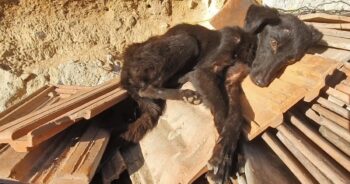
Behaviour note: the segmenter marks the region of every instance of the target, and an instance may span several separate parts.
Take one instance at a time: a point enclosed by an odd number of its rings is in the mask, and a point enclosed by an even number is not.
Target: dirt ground
[[[49,0],[0,0],[0,112],[12,104],[46,84],[59,84],[93,86],[117,76],[122,62],[120,57],[123,50],[130,43],[143,41],[151,36],[165,32],[168,28],[178,23],[185,22],[194,24],[204,22],[210,18],[223,5],[225,0]]]

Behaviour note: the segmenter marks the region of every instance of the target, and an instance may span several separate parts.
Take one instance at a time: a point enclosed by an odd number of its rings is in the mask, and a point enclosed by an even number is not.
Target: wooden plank
[[[329,87],[325,90],[326,94],[327,94],[332,96],[340,100],[346,104],[350,104],[350,95],[347,94],[342,92],[330,87]]]
[[[119,86],[119,80],[112,80],[108,82],[91,90],[80,93],[75,95],[68,99],[59,102],[52,105],[48,107],[45,107],[39,110],[20,118],[5,125],[0,128],[0,139],[5,140],[3,139],[13,140],[23,136],[29,132],[33,128],[41,124],[51,120],[58,116],[59,116],[68,111],[80,106],[88,101],[92,100],[113,89]],[[13,135],[13,131],[18,130],[20,126],[21,131]]]
[[[322,154],[319,150],[314,147],[314,145],[307,141],[299,132],[295,131],[292,127],[285,124],[281,124],[277,129],[293,144],[295,148],[299,149],[302,154],[312,163],[328,178],[333,182],[336,183],[344,183],[344,184],[350,181],[350,177],[347,172],[346,172],[336,165],[330,160]]]
[[[306,24],[311,25],[318,29],[319,28],[338,29],[343,30],[350,30],[350,23],[322,23],[306,22]]]
[[[331,23],[335,23],[350,22],[350,17],[338,15],[332,15],[324,13],[315,13],[311,14],[299,15],[298,18],[304,21],[311,22],[320,22]]]
[[[345,85],[350,86],[350,78],[349,75],[346,79],[341,82],[341,83]]]
[[[335,69],[341,66],[339,62],[321,57],[307,54],[303,58],[303,59],[295,64],[291,65],[286,68],[284,72],[279,78],[284,81],[287,81],[296,85],[304,88],[307,90],[307,94],[304,94],[304,101],[308,102],[314,99],[318,95],[320,90],[325,84],[325,78],[329,75],[333,73]]]
[[[341,107],[344,107],[346,104],[342,101],[334,97],[329,95],[327,98],[327,100]]]
[[[320,126],[319,131],[323,137],[324,137],[334,145],[342,151],[349,156],[350,156],[350,143],[346,141],[339,136],[335,133],[333,132],[329,129],[324,126]]]
[[[59,95],[61,99],[66,99],[71,97],[73,95],[69,94],[61,94]]]
[[[331,184],[332,183],[328,178],[324,176],[321,171],[306,158],[288,139],[286,139],[284,135],[280,132],[279,133],[278,131],[277,136],[279,139],[285,146],[299,161],[309,172],[319,183]]]
[[[43,99],[43,103],[38,106],[39,107],[33,108],[33,111],[32,112],[36,111],[46,106],[50,106],[49,105],[54,103],[58,101],[59,99],[59,97],[57,96],[53,97],[49,96],[47,96]],[[51,94],[53,93],[49,93],[49,95]]]
[[[21,100],[17,103],[11,106],[5,110],[1,112],[0,113],[0,117],[4,117],[5,115],[10,113],[10,112],[15,110],[16,109],[20,106],[28,101],[28,99],[30,99],[36,96],[48,88],[50,87],[46,85],[40,88],[36,91],[29,95],[23,99]]]
[[[4,111],[0,117],[0,126],[1,126],[26,115],[33,111],[42,104],[46,102],[50,97],[47,95],[54,90],[54,86],[44,86],[44,87],[35,92],[24,99],[16,105],[12,107],[6,111]]]
[[[92,124],[88,129],[82,136],[77,144],[69,149],[68,157],[65,161],[66,164],[60,169],[52,183],[68,183],[66,184],[75,183],[84,183],[88,184],[91,180],[94,175],[98,165],[101,159],[108,142],[110,135],[111,134],[107,131]]]
[[[80,91],[81,90],[89,90],[95,87],[86,86],[70,85],[54,85],[59,89],[65,89],[76,90]]]
[[[350,142],[350,134],[349,130],[347,130],[336,124],[325,117],[321,117],[321,119],[320,124],[325,126],[326,127],[330,129],[338,135],[340,136],[347,141]]]
[[[335,89],[340,91],[350,96],[350,86],[348,86],[344,84],[340,83],[341,84],[337,84],[335,87]]]
[[[128,95],[126,91],[124,90],[122,90],[117,93],[109,97],[95,103],[85,108],[83,113],[84,113],[83,117],[86,119],[90,119],[94,117],[102,112],[116,104],[121,101],[125,99]]]
[[[288,113],[290,122],[297,128],[307,137],[323,150],[336,161],[348,171],[350,172],[350,158],[345,155],[337,149],[337,148],[327,141],[322,137],[313,129],[309,126],[307,120],[301,117],[301,116],[297,117],[295,113]]]
[[[336,124],[330,120],[324,117],[321,117],[315,113],[312,109],[308,109],[305,114],[308,117],[316,123],[320,125],[324,126],[331,130],[341,137],[349,142],[350,142],[350,138],[349,131]]]
[[[323,46],[317,45],[319,46],[315,46],[309,49],[308,52],[311,53],[327,58],[344,63],[350,60],[350,51],[346,50],[337,49],[335,48],[331,48]]]
[[[94,114],[91,113],[91,110],[96,109],[102,110],[107,108],[117,103],[126,98],[127,94],[126,91],[119,88],[117,88],[108,93],[105,94],[97,98],[86,103],[81,106],[66,113],[58,117],[53,120],[33,129],[24,136],[20,138],[9,142],[18,144],[14,148],[18,151],[23,151],[27,147],[33,147],[52,137],[83,118],[88,119],[93,117],[102,111],[94,111]],[[16,131],[13,132],[16,133]]]
[[[346,129],[346,130],[350,130],[350,120],[348,120],[329,110],[325,108],[318,104],[313,104],[312,107],[313,111],[314,110],[322,116],[326,117],[327,118],[333,122]]]
[[[317,100],[318,103],[332,111],[335,112],[345,118],[348,119],[350,118],[350,112],[347,110],[341,107],[334,103],[327,100],[322,97],[319,97]]]
[[[241,102],[243,111],[243,115],[249,124],[244,125],[244,132],[249,140],[253,139],[269,127],[275,127],[283,122],[283,113],[299,101],[303,99],[306,101],[311,101],[316,97],[317,97],[320,91],[325,85],[326,78],[342,65],[342,64],[336,61],[318,56],[307,54],[301,60],[294,64],[287,67],[281,76],[273,81],[268,87],[264,88],[259,87],[254,84],[249,77],[245,78],[242,83],[242,89],[244,93],[241,97]]]
[[[85,91],[93,89],[93,87],[82,86],[78,86],[62,85],[55,85],[56,87],[55,91],[59,94],[65,95],[64,94],[72,95],[82,91]]]
[[[317,30],[321,31],[324,35],[337,37],[350,39],[350,32],[348,31],[343,31],[334,29],[330,29],[324,28],[326,29],[319,29]]]
[[[334,36],[325,35],[322,37],[322,41],[319,42],[320,45],[322,45],[330,47],[342,49],[346,50],[350,50],[350,39],[346,38],[342,38]]]
[[[313,177],[310,174],[287,149],[283,146],[281,142],[280,142],[268,131],[263,134],[262,133],[262,138],[279,157],[293,173],[298,179],[300,182],[307,183],[317,183]]]
[[[248,126],[245,126],[244,130],[249,140],[253,139],[270,126],[275,125],[282,123],[283,119],[282,113],[279,109],[279,105],[275,102],[271,102],[262,95],[268,93],[268,90],[255,86],[249,78],[246,78],[242,83],[242,87],[245,95],[241,96],[241,103],[243,111],[243,115],[248,122]],[[263,107],[265,108],[260,108]]]
[[[55,91],[56,92],[59,94],[64,94],[73,95],[80,91],[80,90],[75,89],[71,89],[67,88],[69,89],[65,88],[56,88]]]

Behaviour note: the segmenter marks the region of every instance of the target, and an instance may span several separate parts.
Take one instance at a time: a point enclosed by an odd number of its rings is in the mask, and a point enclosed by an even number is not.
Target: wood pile
[[[120,88],[118,79],[95,87],[63,86],[45,86],[0,114],[0,161],[1,165],[0,172],[0,176],[1,182],[16,181],[27,183],[89,183],[94,175],[106,147],[110,136],[110,132],[100,126],[103,122],[95,121],[91,121],[81,124],[75,124],[76,122],[88,120],[121,101],[127,97],[126,92]]]
[[[281,159],[297,177],[301,182],[308,183],[349,183],[350,179],[350,131],[350,116],[349,105],[350,93],[346,89],[350,87],[348,83],[349,73],[350,69],[342,68],[345,79],[343,79],[335,85],[335,87],[326,86],[322,94],[310,103],[300,102],[293,108],[287,112],[285,122],[277,127],[277,131],[271,130],[266,132],[261,136],[264,140],[275,152]],[[338,77],[333,76],[333,79]]]

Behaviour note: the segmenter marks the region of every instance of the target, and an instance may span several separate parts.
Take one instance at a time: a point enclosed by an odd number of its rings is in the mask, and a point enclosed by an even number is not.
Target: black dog
[[[225,32],[211,31],[199,26],[193,26],[184,24],[174,27],[162,36],[154,37],[143,43],[133,45],[128,48],[124,56],[125,63],[122,73],[122,85],[138,103],[142,112],[141,117],[129,127],[129,131],[124,136],[127,140],[139,141],[145,133],[154,126],[162,111],[162,102],[154,99],[186,99],[194,104],[200,96],[193,91],[175,89],[179,86],[175,82],[180,76],[186,73],[196,65],[196,69],[187,76],[193,82],[196,89],[203,97],[204,102],[208,105],[213,113],[219,133],[223,138],[234,134],[235,139],[224,139],[217,145],[210,163],[214,167],[213,176],[215,182],[222,183],[227,181],[232,160],[225,157],[231,155],[238,138],[241,122],[240,118],[232,122],[233,126],[227,126],[226,124],[233,114],[237,114],[237,105],[227,105],[235,101],[233,97],[239,95],[229,95],[230,90],[222,84],[225,79],[220,79],[226,68],[236,62],[240,61],[252,66],[251,78],[258,86],[267,86],[284,66],[301,58],[309,47],[318,41],[322,36],[317,30],[308,26],[292,15],[281,15],[274,9],[256,6],[250,6],[246,18],[245,29],[248,33],[240,31],[237,37],[230,34],[229,39],[222,39]],[[222,47],[223,43],[228,43],[228,47]]]
[[[233,50],[240,40],[235,28],[226,28],[220,31],[213,31],[197,25],[181,24],[168,30],[164,35],[153,37],[142,43],[133,44],[127,48],[124,54],[124,64],[121,75],[121,85],[128,91],[131,96],[139,105],[141,112],[141,116],[133,123],[129,127],[127,132],[122,135],[128,141],[138,142],[145,134],[149,129],[153,128],[162,112],[165,99],[185,100],[197,105],[201,101],[198,94],[191,90],[180,90],[178,81],[179,77],[192,70],[194,66],[200,65],[204,62],[210,65],[210,61],[215,61],[217,57],[221,57],[223,51],[229,50]],[[220,67],[226,64],[220,62]],[[230,58],[233,52],[230,52]],[[221,108],[226,109],[223,105]],[[229,45],[229,49],[225,48]],[[229,62],[231,60],[224,60]]]
[[[248,10],[245,22],[245,32],[241,33],[241,40],[234,50],[235,54],[230,58],[228,52],[220,58],[216,57],[217,60],[209,60],[208,63],[219,66],[223,63],[234,63],[241,62],[251,66],[250,78],[259,86],[267,86],[285,66],[301,59],[308,49],[322,38],[322,34],[312,27],[305,24],[296,17],[292,15],[280,14],[274,9],[252,5]],[[239,80],[231,82],[228,86],[228,81],[237,69],[229,69],[224,80],[220,80],[220,76],[217,72],[213,72],[213,68],[204,64],[196,67],[196,69],[185,76],[185,79],[191,81],[198,93],[202,96],[203,100],[213,112],[214,117],[218,117],[215,122],[221,139],[214,148],[213,155],[209,162],[209,169],[208,176],[210,180],[216,183],[224,183],[228,181],[229,177],[229,173],[232,169],[232,155],[235,150],[239,136],[242,123],[238,101],[239,92],[236,91]],[[222,62],[226,56],[232,62]],[[223,88],[222,81],[227,81]],[[226,93],[221,90],[226,89]]]

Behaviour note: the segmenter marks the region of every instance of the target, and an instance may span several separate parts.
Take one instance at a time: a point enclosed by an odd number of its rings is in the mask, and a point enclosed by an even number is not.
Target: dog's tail
[[[135,121],[129,125],[127,131],[120,136],[127,141],[136,143],[140,141],[145,135],[147,132],[155,127],[159,118],[163,111],[165,102],[162,100],[155,100],[146,98],[142,98],[140,97],[136,100],[140,108],[141,112],[141,113],[140,117]]]

